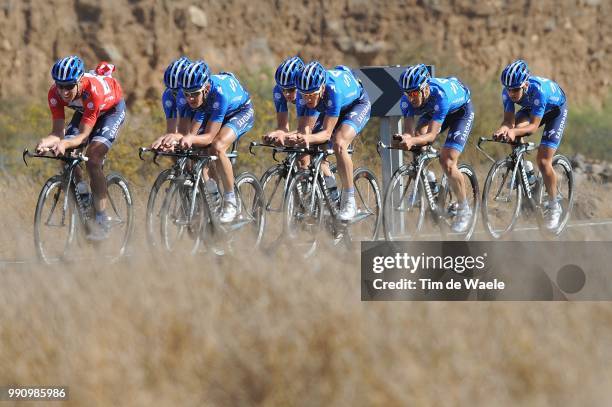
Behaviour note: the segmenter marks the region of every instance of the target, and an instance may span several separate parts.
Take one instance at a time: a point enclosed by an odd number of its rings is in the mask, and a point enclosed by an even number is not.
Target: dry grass
[[[153,258],[144,245],[141,230],[137,230],[136,254],[119,265],[97,265],[89,262],[51,267],[0,264],[0,383],[70,385],[71,400],[64,405],[85,406],[216,406],[225,405],[302,406],[436,405],[611,405],[612,307],[605,303],[366,303],[360,302],[358,253],[323,253],[306,263],[285,253],[276,257],[208,259]],[[31,221],[38,187],[22,179],[17,182],[2,181],[0,258],[32,258]],[[142,227],[144,189],[138,189],[137,221]]]

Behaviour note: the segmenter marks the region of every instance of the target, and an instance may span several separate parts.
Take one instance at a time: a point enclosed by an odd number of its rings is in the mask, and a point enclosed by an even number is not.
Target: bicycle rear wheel
[[[165,169],[159,174],[151,188],[148,198],[147,204],[146,221],[146,226],[147,240],[151,248],[155,248],[160,247],[161,243],[160,230],[160,220],[161,210],[164,200],[165,194],[168,192],[172,182],[173,176],[173,169]]]
[[[264,196],[262,188],[257,178],[251,173],[245,172],[238,175],[235,180],[234,185],[235,194],[238,206],[236,218],[229,226],[233,231],[232,241],[238,243],[238,247],[243,251],[248,251],[259,247],[262,240],[265,225]]]
[[[353,178],[357,211],[355,217],[349,223],[351,240],[355,241],[374,240],[377,239],[381,221],[381,201],[380,192],[377,180],[373,172],[366,168],[359,168],[354,171]]]
[[[385,237],[387,241],[400,240],[415,240],[423,227],[427,208],[427,204],[422,181],[415,178],[414,171],[405,167],[397,170],[391,179],[385,193],[385,199],[383,205],[383,222]]]
[[[37,254],[40,260],[47,264],[51,264],[62,260],[68,252],[75,240],[78,217],[75,202],[71,190],[66,190],[61,176],[53,176],[46,181],[39,195],[34,218],[34,237]]]
[[[209,216],[203,194],[201,185],[196,188],[192,185],[185,185],[185,179],[174,180],[165,197],[162,206],[160,220],[160,229],[162,241],[162,247],[168,251],[172,251],[181,250],[187,248],[189,253],[194,254],[197,252],[202,242],[203,232],[209,221]],[[194,193],[196,194],[193,200]]]
[[[301,171],[293,177],[287,191],[284,204],[284,227],[283,232],[290,244],[303,251],[304,255],[309,255],[315,250],[320,233],[323,226],[322,222],[323,218],[324,202],[323,196],[318,184],[312,180],[312,176],[309,171]]]
[[[556,175],[557,180],[556,191],[557,199],[563,211],[557,227],[553,229],[547,229],[544,224],[543,213],[538,210],[538,225],[541,232],[546,238],[554,238],[558,236],[564,231],[572,211],[574,202],[574,183],[572,166],[569,160],[564,155],[554,155],[552,165]],[[542,180],[540,179],[541,185],[539,189],[539,194],[538,199],[540,208],[542,208],[544,202],[549,200],[548,194]]]
[[[128,248],[134,225],[133,218],[134,217],[132,195],[127,181],[124,177],[117,173],[111,173],[106,176],[108,195],[106,212],[111,219],[110,221],[111,225],[108,238],[103,241],[103,248],[104,254],[112,259],[117,259],[125,254]]]
[[[469,240],[472,236],[477,223],[478,214],[480,210],[480,195],[478,181],[474,170],[467,164],[459,164],[458,169],[462,176],[464,186],[467,200],[472,213],[467,229],[461,233],[449,233],[450,229],[455,217],[459,202],[448,182],[448,178],[444,175],[441,190],[439,204],[442,211],[441,229],[443,236],[457,240]]]
[[[268,169],[263,175],[260,182],[264,196],[264,203],[265,225],[261,245],[264,250],[269,250],[274,248],[279,242],[282,236],[283,214],[283,206],[287,180],[286,182],[287,171],[284,164],[278,164]]]
[[[513,169],[513,161],[506,159],[500,160],[493,164],[487,176],[483,190],[482,203],[482,213],[485,229],[491,238],[496,239],[500,239],[508,236],[512,231],[518,219],[520,211],[522,198],[522,190],[519,184],[520,180],[517,176],[511,189],[511,181]]]

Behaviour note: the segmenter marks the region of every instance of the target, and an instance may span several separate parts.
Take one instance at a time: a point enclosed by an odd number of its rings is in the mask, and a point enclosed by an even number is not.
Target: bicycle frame
[[[63,169],[60,175],[62,179],[62,187],[66,192],[64,195],[62,206],[62,225],[65,221],[65,216],[67,212],[69,204],[69,197],[71,193],[73,198],[77,204],[80,222],[86,226],[89,218],[80,196],[76,192],[76,185],[74,181],[74,170],[82,162],[88,161],[88,157],[80,152],[74,156],[76,149],[67,150],[65,156],[50,156],[43,154],[31,154],[28,149],[24,149],[22,156],[24,163],[28,166],[26,157],[35,158],[40,158],[64,161]],[[51,209],[49,216],[51,217],[57,204],[56,200]],[[45,222],[48,226],[49,219]]]
[[[299,153],[296,149],[288,147],[280,147],[266,144],[262,144],[255,142],[250,142],[249,151],[252,155],[256,155],[253,151],[253,147],[265,147],[273,149],[273,159],[278,162],[280,161],[276,157],[276,153],[286,153],[287,155],[281,163],[285,167],[287,174],[284,181],[283,194],[283,199],[284,199],[292,176],[298,171],[296,164],[298,159]],[[266,211],[270,211],[270,203],[278,188],[279,184],[277,183],[274,188],[274,189],[270,195],[270,199],[265,206]]]
[[[412,154],[413,159],[411,163],[402,165],[394,173],[403,172],[407,170],[415,174],[415,181],[417,186],[419,181],[421,181],[426,194],[429,206],[432,213],[440,216],[439,209],[428,181],[423,170],[425,166],[425,164],[434,159],[439,158],[440,153],[431,146],[431,143],[423,147],[414,148],[409,150]],[[385,144],[379,141],[377,145],[377,149],[379,153],[381,148],[388,149],[403,150],[403,149]],[[409,189],[405,188],[399,201],[400,205],[404,200]],[[410,198],[410,206],[414,206],[417,194],[413,194]]]
[[[496,142],[504,144],[508,144],[512,147],[512,151],[506,158],[512,161],[513,169],[510,181],[511,190],[514,186],[522,188],[532,208],[537,208],[539,205],[532,193],[532,189],[529,183],[524,164],[524,155],[536,148],[534,142],[524,143],[508,143],[491,139],[480,137],[476,148],[483,153],[486,157],[494,163],[496,162],[481,146],[482,143],[489,142]],[[495,195],[495,200],[498,200],[502,189],[506,182],[508,174],[505,174],[498,190]]]

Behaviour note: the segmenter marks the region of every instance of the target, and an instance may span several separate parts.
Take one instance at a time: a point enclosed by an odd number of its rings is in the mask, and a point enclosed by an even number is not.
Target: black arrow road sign
[[[380,67],[363,67],[354,71],[361,81],[369,96],[372,106],[372,111],[371,115],[376,117],[395,116],[401,116],[400,101],[402,94],[398,81],[401,74],[407,67],[405,66],[382,66]],[[433,66],[428,66],[431,72],[433,72]]]

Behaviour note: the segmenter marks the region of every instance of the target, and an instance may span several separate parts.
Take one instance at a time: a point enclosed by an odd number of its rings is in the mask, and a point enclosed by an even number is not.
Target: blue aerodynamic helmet
[[[203,88],[210,79],[210,70],[207,64],[201,60],[197,60],[186,66],[181,73],[181,87],[188,92],[194,92]]]
[[[57,60],[51,70],[51,74],[54,81],[59,83],[68,85],[77,83],[84,73],[85,69],[83,61],[77,55],[73,55]]]
[[[164,83],[167,88],[172,89],[176,89],[180,88],[180,74],[183,69],[191,63],[191,62],[188,58],[183,56],[169,64],[165,71],[164,76]]]
[[[401,75],[398,82],[403,91],[421,90],[428,83],[431,76],[425,64],[417,64],[419,65],[409,66]]]
[[[529,79],[530,75],[529,69],[527,63],[523,60],[516,60],[504,68],[501,75],[501,81],[504,87],[509,88],[516,88],[520,87],[523,83]]]
[[[303,93],[309,93],[317,90],[324,84],[326,83],[327,73],[326,69],[317,61],[313,61],[304,66],[296,79],[296,86],[299,91]]]
[[[278,86],[284,89],[296,87],[296,80],[297,76],[302,68],[304,67],[304,63],[300,57],[294,56],[287,59],[280,64],[277,69],[275,75],[275,80]]]

